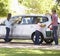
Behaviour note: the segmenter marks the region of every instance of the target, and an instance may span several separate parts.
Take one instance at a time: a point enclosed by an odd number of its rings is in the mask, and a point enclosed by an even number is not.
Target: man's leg
[[[6,27],[6,37],[5,38],[6,42],[8,42],[9,36],[10,29]]]
[[[39,38],[40,34],[39,31],[36,30],[35,34],[36,36],[35,40],[35,44],[37,44],[38,46],[39,42]]]
[[[54,26],[53,29],[54,37],[55,45],[58,45],[58,40],[57,31],[58,27],[56,26]]]

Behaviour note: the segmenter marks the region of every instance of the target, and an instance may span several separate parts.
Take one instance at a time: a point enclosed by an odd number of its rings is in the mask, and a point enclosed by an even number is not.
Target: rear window
[[[41,23],[47,22],[48,20],[48,18],[46,17],[41,17],[40,20]]]
[[[48,18],[46,17],[40,16],[42,17],[33,17],[33,23],[35,23],[39,18],[39,22],[42,23],[49,21],[48,20]]]

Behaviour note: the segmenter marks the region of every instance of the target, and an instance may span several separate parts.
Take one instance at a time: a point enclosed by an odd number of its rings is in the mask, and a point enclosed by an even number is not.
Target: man
[[[6,31],[5,42],[10,42],[8,41],[12,39],[9,39],[9,34],[13,24],[17,22],[19,20],[17,20],[14,22],[13,22],[9,19],[11,19],[11,13],[9,13],[7,17],[7,20],[5,21]],[[15,18],[19,17],[18,15],[17,17],[13,17]]]
[[[7,20],[5,21],[6,31],[5,41],[8,42],[9,42],[9,35],[11,27],[11,21],[10,23],[11,14],[9,13],[7,17]]]
[[[56,12],[56,10],[52,10],[52,16],[51,14],[52,18],[52,23],[48,26],[52,25],[53,29],[53,38],[55,42],[55,45],[58,45],[58,38],[57,34],[58,24],[58,16]]]
[[[37,24],[36,27],[35,35],[36,35],[35,41],[34,44],[37,45],[41,44],[39,40],[40,32],[40,27],[41,29],[40,25],[42,24],[39,23],[40,19],[37,19],[35,23]]]

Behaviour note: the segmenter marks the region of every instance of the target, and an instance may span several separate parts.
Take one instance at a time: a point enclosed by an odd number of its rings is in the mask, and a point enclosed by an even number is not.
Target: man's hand
[[[15,21],[10,25],[13,25],[17,22],[19,21],[17,20]]]

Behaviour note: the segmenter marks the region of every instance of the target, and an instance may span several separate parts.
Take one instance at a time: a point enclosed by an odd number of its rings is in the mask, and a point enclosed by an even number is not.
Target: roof
[[[21,16],[46,16],[43,14],[26,14],[24,15],[18,15]]]

